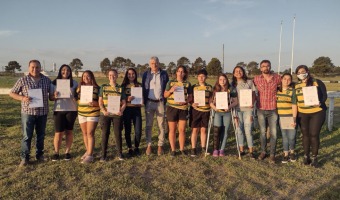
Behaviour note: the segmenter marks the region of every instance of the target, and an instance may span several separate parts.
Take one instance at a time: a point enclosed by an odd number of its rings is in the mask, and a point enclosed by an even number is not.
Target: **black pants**
[[[121,126],[122,128],[121,118],[119,117],[115,117],[101,116],[101,120],[102,138],[102,156],[105,157],[107,156],[107,150],[109,137],[110,133],[110,129],[111,123],[112,121],[113,126],[115,139],[116,145],[117,153],[121,154],[122,152],[122,141]]]
[[[326,112],[327,111],[324,110],[314,113],[307,114],[303,113],[298,113],[298,119],[300,123],[300,127],[303,135],[303,146],[305,155],[309,156],[310,152],[310,149],[312,149],[312,155],[317,157],[320,143],[320,136],[319,138],[321,128],[323,124],[325,121],[326,116]]]
[[[136,149],[137,148],[138,148],[140,144],[142,129],[142,121],[141,108],[139,107],[126,107],[126,109],[124,111],[123,118],[125,133],[126,145],[127,143],[128,148],[132,148],[131,135],[131,128],[132,128],[131,124],[132,122],[134,126],[135,136],[134,141]]]

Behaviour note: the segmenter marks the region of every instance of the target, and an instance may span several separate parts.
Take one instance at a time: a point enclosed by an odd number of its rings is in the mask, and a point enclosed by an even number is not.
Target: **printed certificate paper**
[[[296,128],[291,125],[294,123],[293,117],[280,117],[280,125],[281,129],[294,129]]]
[[[174,101],[177,102],[185,102],[184,89],[184,87],[182,86],[177,86],[173,94],[174,94]]]
[[[131,96],[134,96],[134,98],[131,102],[131,104],[141,104],[143,103],[142,99],[143,101],[142,91],[142,87],[132,87],[131,90]]]
[[[228,92],[216,92],[216,108],[219,109],[228,109]]]
[[[70,80],[68,79],[57,79],[57,85],[56,90],[58,93],[58,98],[70,98],[70,92],[71,94],[70,87]]]
[[[198,103],[198,106],[205,106],[205,91],[203,90],[194,90],[194,103]]]
[[[81,86],[81,90],[80,103],[88,103],[93,101],[93,86]]]
[[[31,99],[29,104],[29,108],[32,108],[43,107],[43,102],[42,89],[28,89],[28,95]]]
[[[252,105],[252,90],[250,89],[241,89],[240,92],[240,96],[239,94],[240,100],[239,104],[240,106],[241,107],[251,107]]]
[[[121,96],[108,96],[108,105],[107,110],[109,113],[116,114],[120,111],[120,102]]]
[[[319,101],[317,91],[317,87],[315,86],[309,86],[307,87],[303,87],[302,89],[304,101],[304,104],[307,106],[319,105]]]

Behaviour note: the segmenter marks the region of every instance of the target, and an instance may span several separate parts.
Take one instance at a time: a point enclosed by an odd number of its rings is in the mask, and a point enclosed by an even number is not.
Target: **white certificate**
[[[240,91],[239,98],[240,96],[239,103],[240,107],[251,107],[252,105],[252,90],[250,89],[241,89]]]
[[[219,109],[228,109],[228,92],[216,92],[216,108]]]
[[[28,95],[30,98],[29,108],[43,107],[43,102],[42,89],[28,89]]]
[[[307,106],[319,105],[319,101],[318,97],[317,88],[316,86],[309,86],[307,87],[303,87],[302,89],[304,101],[304,104]]]
[[[142,94],[142,87],[132,87],[131,90],[131,96],[135,97],[134,98],[131,102],[131,104],[142,104],[143,97]]]
[[[294,120],[293,117],[280,117],[280,125],[281,129],[295,129],[295,127],[291,125],[294,124]]]
[[[81,90],[80,103],[88,103],[93,101],[93,86],[83,86],[85,85],[81,86]]]
[[[120,111],[120,102],[121,96],[108,96],[108,105],[107,110],[109,113],[116,114]]]
[[[205,91],[203,90],[194,90],[194,103],[198,103],[198,106],[205,106]]]
[[[58,93],[58,98],[70,98],[71,91],[70,90],[70,79],[57,79],[57,85],[56,90]]]
[[[185,102],[184,89],[184,87],[182,86],[177,86],[174,92],[174,101],[177,102]]]

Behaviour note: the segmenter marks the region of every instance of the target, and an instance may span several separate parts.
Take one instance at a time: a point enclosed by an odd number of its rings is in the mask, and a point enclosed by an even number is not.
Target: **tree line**
[[[172,61],[167,64],[163,63],[160,63],[160,68],[166,70],[169,75],[174,74],[177,66],[181,65],[187,67],[188,71],[190,75],[196,75],[197,71],[201,69],[206,69],[209,75],[217,75],[223,71],[222,65],[219,59],[213,58],[206,65],[206,61],[199,57],[192,63],[187,57],[180,57],[176,63]],[[107,75],[108,70],[115,69],[119,72],[125,72],[127,68],[135,68],[138,74],[141,75],[149,68],[149,64],[135,64],[131,59],[118,56],[112,61],[108,58],[104,58],[100,63],[100,69],[103,74]],[[340,74],[340,66],[337,67],[334,65],[329,57],[321,56],[314,60],[313,65],[310,69],[311,73],[321,76],[324,76],[331,73],[334,74]],[[261,73],[259,65],[256,61],[252,61],[248,63],[243,62],[239,62],[234,66],[241,66],[247,71],[248,75],[256,75]],[[82,61],[78,58],[74,58],[69,64],[76,76],[78,76],[78,72],[82,69],[83,65]],[[15,71],[21,71],[21,65],[16,61],[9,61],[8,65],[4,67],[7,73],[15,73]],[[290,69],[286,69],[280,73],[290,73]]]

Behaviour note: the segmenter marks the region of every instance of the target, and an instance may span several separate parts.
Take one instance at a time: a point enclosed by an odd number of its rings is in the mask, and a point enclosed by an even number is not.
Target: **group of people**
[[[212,128],[213,136],[213,157],[225,156],[225,149],[227,141],[229,127],[232,122],[235,129],[237,145],[240,155],[245,156],[245,137],[248,148],[249,159],[255,159],[252,129],[255,114],[257,115],[261,134],[260,137],[261,151],[257,159],[262,160],[267,157],[267,128],[270,134],[270,141],[269,162],[275,162],[277,134],[277,124],[281,127],[284,155],[281,163],[296,162],[295,147],[297,125],[299,125],[303,136],[304,164],[316,166],[320,140],[319,135],[326,116],[326,104],[327,94],[325,85],[319,80],[313,78],[310,74],[307,66],[303,65],[298,66],[295,72],[299,81],[293,85],[291,73],[280,76],[271,71],[271,64],[269,60],[263,60],[260,64],[261,75],[256,76],[251,81],[247,76],[244,68],[237,66],[233,69],[233,76],[230,84],[226,74],[219,74],[213,87],[206,82],[208,75],[206,69],[198,70],[197,75],[197,83],[193,85],[188,81],[188,72],[186,66],[177,66],[175,78],[169,80],[168,74],[160,68],[159,58],[151,56],[149,64],[150,68],[143,75],[141,84],[137,80],[137,74],[135,68],[128,68],[121,85],[117,83],[118,73],[115,69],[108,70],[108,83],[98,86],[93,73],[88,70],[84,71],[79,84],[72,78],[71,68],[67,65],[61,65],[58,75],[54,81],[40,73],[41,67],[39,60],[30,60],[29,65],[29,73],[18,80],[10,92],[10,96],[15,99],[21,101],[21,112],[23,139],[21,145],[21,160],[20,167],[29,164],[31,144],[34,128],[37,134],[36,149],[36,160],[44,161],[44,141],[48,110],[48,100],[54,101],[53,115],[55,132],[54,139],[54,154],[51,160],[56,161],[60,159],[60,149],[63,137],[65,134],[66,147],[64,160],[71,159],[70,151],[73,140],[73,128],[77,115],[82,133],[86,151],[81,158],[81,163],[90,163],[94,161],[93,153],[95,144],[95,138],[94,133],[99,122],[101,123],[102,137],[100,162],[106,162],[110,130],[112,123],[118,160],[123,160],[122,135],[123,127],[125,132],[125,137],[129,156],[140,155],[140,146],[142,131],[142,115],[141,107],[145,105],[145,118],[146,156],[153,153],[152,137],[154,116],[156,116],[158,128],[157,156],[164,154],[165,130],[165,123],[168,124],[170,155],[186,154],[185,145],[187,120],[191,129],[191,156],[197,156],[200,150],[206,150],[208,128]],[[319,104],[310,106],[304,104],[303,87],[316,86]],[[57,83],[59,79],[69,79],[70,96],[61,98],[57,88]],[[80,101],[83,86],[92,86],[92,101],[85,103]],[[39,106],[29,106],[33,99],[30,95],[34,89],[41,91],[43,104]],[[109,112],[108,107],[110,96],[116,96],[120,101],[119,109],[116,113]],[[143,99],[141,104],[131,103],[135,98],[131,92],[134,87],[141,87]],[[243,98],[240,94],[245,90],[251,91],[250,105],[243,107],[239,102]],[[222,109],[216,105],[221,102],[221,98],[216,96],[223,92],[227,94],[227,107]],[[282,127],[280,122],[291,118],[291,128]],[[197,100],[199,95],[204,95],[204,102],[199,104]],[[177,131],[179,140],[179,153],[176,149]],[[134,146],[131,137],[132,124],[134,131]],[[200,132],[200,149],[196,141]],[[183,98],[178,98],[178,91],[182,92]]]

